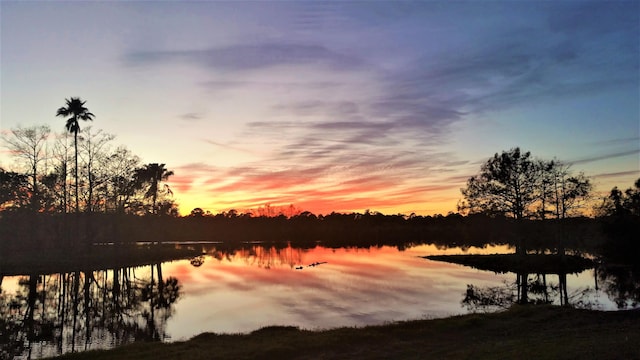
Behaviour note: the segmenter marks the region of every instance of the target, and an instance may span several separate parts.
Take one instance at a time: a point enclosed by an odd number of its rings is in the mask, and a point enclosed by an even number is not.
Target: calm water
[[[200,245],[207,254],[199,258],[134,268],[41,276],[6,277],[2,280],[0,298],[0,319],[14,335],[0,334],[5,358],[36,358],[73,351],[111,347],[137,340],[182,341],[202,332],[232,333],[249,332],[268,325],[292,325],[307,329],[322,329],[343,326],[360,326],[412,319],[436,318],[476,311],[497,310],[473,308],[462,304],[469,283],[479,288],[514,289],[515,273],[499,274],[421,258],[426,255],[464,253],[459,249],[438,250],[435,246],[423,245],[401,251],[392,247],[362,249],[350,248],[279,249],[254,246],[232,253],[219,252],[214,245]],[[566,277],[571,304],[601,309],[616,309],[615,296],[596,288],[594,269]],[[548,289],[544,297],[559,304],[558,275],[547,275],[544,279]],[[504,253],[512,251],[499,247],[481,249],[471,248],[466,253]],[[532,292],[531,298],[543,296]],[[531,275],[530,281],[541,280]]]

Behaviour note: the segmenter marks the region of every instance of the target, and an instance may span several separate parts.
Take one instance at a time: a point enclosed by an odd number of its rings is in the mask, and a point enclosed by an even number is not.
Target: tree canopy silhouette
[[[26,175],[4,170],[5,169],[0,168],[0,211],[7,208],[18,207],[28,202],[29,195],[28,192],[28,180]]]
[[[520,148],[516,147],[508,151],[503,151],[501,155],[497,153],[485,163],[481,167],[480,173],[468,179],[466,188],[461,190],[465,201],[459,206],[460,210],[466,210],[472,213],[487,213],[493,215],[510,216],[518,220],[523,219],[529,207],[538,199],[536,191],[539,177],[539,169],[531,157],[530,152],[521,152]]]
[[[148,184],[148,188],[145,194],[145,198],[152,198],[152,212],[155,214],[159,213],[156,204],[159,191],[159,183],[166,180],[175,173],[165,168],[165,164],[151,163],[145,165],[141,168],[137,169],[136,174],[136,178],[141,189],[146,184]],[[167,193],[172,194],[171,190],[167,187]]]

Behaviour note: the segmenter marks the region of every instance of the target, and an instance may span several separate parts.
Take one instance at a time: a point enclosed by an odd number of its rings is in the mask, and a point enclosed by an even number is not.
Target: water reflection
[[[517,273],[513,281],[509,282],[505,281],[502,285],[480,287],[469,283],[462,303],[469,311],[491,311],[508,308],[516,303],[523,304],[548,304],[569,305],[582,308],[590,308],[597,307],[594,296],[598,294],[597,283],[592,286],[580,287],[570,297],[567,285],[567,273],[555,274],[537,274]]]
[[[618,309],[636,308],[640,303],[640,267],[636,265],[634,266],[613,265],[611,266],[602,266],[597,269],[597,280],[600,286],[609,296],[615,303]]]
[[[426,245],[399,250],[395,247],[345,248],[316,247],[307,249],[249,244],[240,249],[225,248],[222,244],[189,244],[204,255],[187,260],[153,264],[142,267],[79,271],[58,274],[0,277],[0,345],[3,358],[35,358],[88,349],[107,348],[135,341],[161,341],[186,339],[205,331],[221,333],[249,332],[268,325],[290,325],[310,329],[377,324],[410,319],[443,317],[483,309],[505,307],[516,301],[566,303],[580,306],[581,302],[603,310],[636,306],[640,297],[639,273],[628,270],[601,269],[563,276],[538,274],[498,274],[457,265],[422,259],[426,255],[461,253],[462,249],[447,249]],[[500,247],[470,248],[473,253],[506,253],[508,249]]]
[[[515,274],[515,280],[510,282],[506,281],[500,286],[476,286],[469,283],[462,303],[469,311],[491,311],[502,308],[507,308],[515,303],[526,304],[549,304],[566,305],[580,308],[621,309],[636,308],[640,303],[640,271],[636,266],[616,265],[600,265],[594,270],[584,271],[595,273],[590,284],[569,290],[567,277],[572,275],[565,272],[557,274],[546,274],[542,273],[534,274],[521,273]],[[608,306],[602,306],[600,297],[601,293],[607,296]]]
[[[13,292],[3,291],[0,295],[0,350],[2,359],[25,358],[37,358],[76,351],[116,346],[134,341],[166,340],[166,322],[173,315],[174,305],[180,295],[180,285],[175,277],[162,278],[162,264],[154,264],[146,267],[91,271],[77,271],[68,273],[45,275],[31,275],[17,277]]]

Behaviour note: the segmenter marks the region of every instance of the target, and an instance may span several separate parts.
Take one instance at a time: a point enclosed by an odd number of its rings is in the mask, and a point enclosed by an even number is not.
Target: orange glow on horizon
[[[379,176],[363,177],[340,180],[318,179],[311,177],[287,177],[293,174],[260,175],[253,177],[230,178],[223,175],[219,169],[213,169],[211,174],[196,165],[178,171],[169,181],[182,215],[188,215],[195,207],[216,214],[234,209],[240,213],[253,212],[266,206],[277,212],[282,209],[286,216],[292,206],[296,212],[308,211],[316,215],[325,215],[333,212],[342,213],[362,213],[368,210],[385,214],[424,215],[446,214],[456,210],[456,205],[460,197],[460,189],[465,184],[460,182],[464,177],[451,178],[448,184],[426,185],[421,182],[404,182]],[[182,174],[192,172],[192,176]]]

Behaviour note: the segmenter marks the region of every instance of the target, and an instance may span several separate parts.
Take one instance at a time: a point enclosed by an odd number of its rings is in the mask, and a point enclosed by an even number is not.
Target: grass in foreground
[[[442,319],[409,321],[380,326],[372,326],[361,328],[343,328],[321,331],[305,331],[290,327],[268,327],[246,335],[228,335],[202,334],[184,342],[168,343],[138,343],[107,351],[95,351],[64,355],[63,359],[272,359],[327,359],[332,358],[355,359],[525,359],[640,359],[640,310],[605,312],[546,306],[515,306],[505,312],[488,314],[473,314]]]

